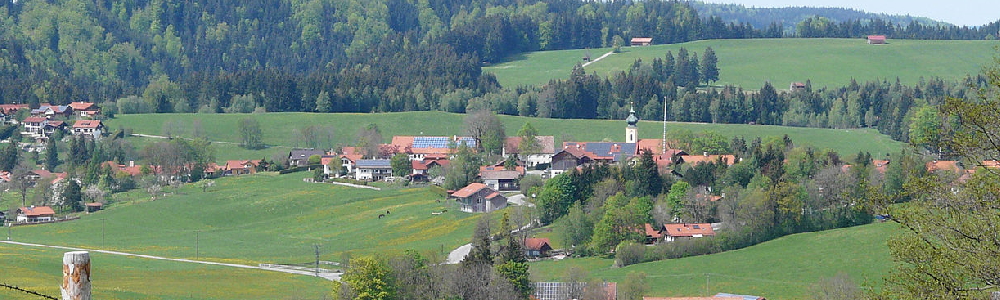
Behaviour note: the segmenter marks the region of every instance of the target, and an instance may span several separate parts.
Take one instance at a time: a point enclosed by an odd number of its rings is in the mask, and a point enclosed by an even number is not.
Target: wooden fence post
[[[62,300],[91,300],[91,268],[89,252],[85,251],[64,252],[63,263],[63,279],[61,287]]]

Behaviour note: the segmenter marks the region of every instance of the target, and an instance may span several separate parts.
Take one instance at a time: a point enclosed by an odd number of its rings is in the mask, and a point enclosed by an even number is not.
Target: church
[[[649,150],[656,156],[660,156],[663,147],[661,139],[638,139],[638,118],[635,114],[634,108],[630,108],[629,114],[626,119],[625,136],[625,142],[563,142],[562,148],[553,156],[549,175],[553,177],[557,175],[587,164],[596,163],[612,164],[627,161],[640,154],[642,150]]]

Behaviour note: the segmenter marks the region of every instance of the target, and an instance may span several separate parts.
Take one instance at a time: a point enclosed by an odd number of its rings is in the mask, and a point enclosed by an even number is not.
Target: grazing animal
[[[389,209],[388,211],[387,209],[386,215],[389,215],[390,213]]]
[[[379,214],[378,217],[380,219],[386,216],[384,215],[386,214]]]
[[[441,213],[446,212],[449,210],[445,209],[441,211],[443,212]]]

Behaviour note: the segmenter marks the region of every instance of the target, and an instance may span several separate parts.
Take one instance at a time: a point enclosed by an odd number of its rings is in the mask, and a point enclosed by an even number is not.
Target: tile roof
[[[957,161],[932,161],[926,163],[926,171],[931,172],[942,170],[952,171],[956,173],[960,172],[962,170],[959,166]]]
[[[664,224],[663,227],[664,228],[663,233],[669,236],[676,237],[692,237],[697,235],[710,236],[714,236],[715,232],[714,231],[709,223],[675,223],[671,224]]]
[[[465,198],[469,197],[483,189],[489,189],[489,187],[482,183],[472,183],[467,186],[453,193],[451,196],[459,198]]]
[[[101,126],[102,126],[102,122],[99,120],[78,120],[73,124],[73,128],[97,128]]]
[[[304,160],[307,159],[313,155],[318,155],[322,156],[326,154],[324,151],[311,149],[294,149],[296,150],[291,150],[289,155],[291,159],[300,159]]]
[[[546,247],[551,250],[550,242],[549,238],[526,238],[523,243],[523,246],[528,250],[540,251]]]
[[[96,110],[97,108],[94,103],[90,102],[71,102],[68,106],[72,107],[75,110]]]
[[[520,178],[521,173],[517,171],[495,170],[488,170],[480,172],[480,176],[481,176],[483,180],[512,180]]]
[[[549,154],[555,154],[554,137],[552,136],[535,136],[536,140],[540,147],[540,153]],[[504,149],[506,153],[519,153],[518,149],[522,140],[522,137],[507,137],[505,140]]]
[[[703,163],[712,163],[717,162],[721,158],[729,167],[737,162],[734,155],[687,155],[685,156],[681,156],[681,159],[686,163],[693,165],[697,165]]]
[[[31,207],[20,207],[19,210],[24,214],[29,217],[33,216],[50,215],[54,215],[55,213],[51,207],[47,206],[33,206]]]
[[[641,299],[646,300],[744,300],[744,298],[735,296],[731,297],[722,296],[702,297],[645,297],[645,296]]]
[[[661,232],[659,232],[659,230],[654,229],[650,223],[646,223],[644,224],[645,230],[645,234],[650,237],[655,238],[660,238],[663,236]]]
[[[23,122],[28,123],[41,123],[47,120],[45,117],[41,117],[33,116],[35,117],[30,117],[26,118]]]
[[[227,160],[226,165],[226,170],[238,170],[247,169],[247,165],[253,166],[257,166],[259,164],[259,160]]]

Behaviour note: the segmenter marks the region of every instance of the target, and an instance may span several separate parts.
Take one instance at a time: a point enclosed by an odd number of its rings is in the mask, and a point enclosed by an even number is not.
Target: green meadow
[[[709,255],[667,260],[633,265],[622,268],[612,268],[613,260],[598,258],[568,259],[557,261],[544,261],[531,264],[532,281],[559,281],[574,267],[584,270],[592,277],[614,282],[622,282],[628,273],[639,272],[647,274],[648,296],[700,296],[713,295],[721,292],[762,296],[768,299],[809,299],[810,290],[821,278],[830,277],[842,272],[849,275],[856,283],[877,287],[893,265],[886,243],[888,238],[899,231],[896,223],[876,223],[862,226],[791,235],[743,249]]]
[[[335,145],[354,146],[358,130],[369,124],[377,124],[382,133],[384,142],[390,142],[392,135],[464,135],[463,114],[430,111],[368,114],[348,113],[329,114],[319,113],[213,114],[160,114],[120,115],[106,122],[113,128],[131,128],[137,133],[158,135],[162,133],[163,124],[171,121],[189,125],[196,120],[200,121],[209,140],[226,143],[216,143],[217,160],[270,158],[273,153],[286,152],[297,144],[292,132],[307,125],[327,126],[333,128]],[[822,149],[834,149],[846,157],[864,151],[877,155],[898,151],[905,145],[871,129],[830,129],[734,124],[715,124],[668,122],[668,130],[685,129],[695,132],[715,131],[725,136],[742,136],[749,140],[756,137],[767,138],[780,137],[786,134],[798,145],[807,145]],[[529,122],[543,135],[554,135],[558,146],[563,141],[624,141],[624,120],[610,120],[549,119],[512,116],[499,116],[506,126],[507,135],[514,135],[524,123]],[[249,151],[236,146],[240,138],[237,125],[240,120],[247,117],[254,118],[261,124],[263,141],[273,147],[263,150]],[[639,138],[662,138],[662,122],[642,121],[639,126]],[[179,136],[191,136],[185,132]],[[149,141],[135,141],[139,144]]]
[[[343,252],[350,252],[354,255],[380,253],[412,249],[435,254],[445,253],[469,241],[477,215],[460,212],[444,199],[442,190],[435,188],[403,188],[376,190],[352,188],[328,184],[303,182],[312,172],[299,172],[280,176],[272,173],[216,179],[216,185],[204,191],[196,185],[187,185],[175,190],[167,190],[171,195],[151,201],[144,192],[135,192],[128,198],[117,200],[105,211],[83,215],[79,221],[13,227],[12,239],[16,241],[75,247],[108,249],[134,253],[247,264],[269,263],[288,264],[314,261],[314,245],[319,245],[322,260],[339,261]],[[392,212],[383,219],[377,215]],[[447,213],[431,215],[446,209]]]
[[[606,76],[626,70],[638,59],[648,63],[655,57],[663,58],[668,51],[672,51],[676,57],[678,50],[683,47],[700,55],[706,47],[712,47],[717,54],[720,79],[715,85],[734,85],[757,90],[766,82],[771,82],[777,89],[787,88],[790,83],[811,80],[814,87],[847,85],[852,78],[861,81],[886,79],[894,82],[897,77],[904,83],[916,83],[920,78],[938,77],[953,80],[962,78],[968,74],[978,74],[982,65],[988,63],[995,52],[998,41],[935,41],[890,39],[886,45],[868,45],[864,39],[747,39],[743,40],[709,40],[667,45],[658,45],[643,47],[623,47],[621,53],[611,55],[586,67],[586,72]],[[486,72],[494,73],[502,86],[513,87],[521,85],[542,85],[553,79],[566,79],[588,50],[594,59],[611,50],[606,49],[543,51],[516,55],[505,62],[482,68]]]
[[[327,298],[332,288],[331,282],[321,278],[268,271],[206,265],[121,256],[91,252],[93,299],[319,299]],[[0,282],[15,285],[21,288],[56,297],[60,295],[59,286],[62,280],[62,256],[67,250],[21,246],[0,243],[0,267],[3,271],[0,277]],[[0,287],[0,299],[41,299],[38,297]]]

